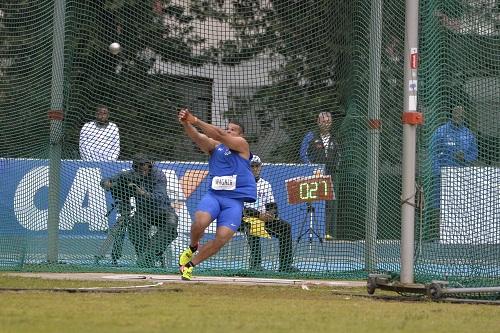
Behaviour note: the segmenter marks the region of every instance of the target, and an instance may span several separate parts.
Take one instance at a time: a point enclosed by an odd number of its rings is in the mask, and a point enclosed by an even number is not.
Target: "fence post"
[[[406,0],[405,33],[404,88],[403,136],[402,172],[401,243],[401,269],[400,282],[404,284],[410,284],[414,283],[414,249],[415,203],[416,137],[416,129],[423,119],[417,111],[417,87],[418,47],[418,32],[419,0]]]
[[[382,0],[372,0],[371,5],[370,33],[369,48],[370,52],[369,75],[368,106],[368,118],[367,131],[368,135],[367,140],[367,201],[365,243],[365,270],[372,271],[376,269],[376,245],[378,214],[379,161],[380,139],[381,124],[380,117],[380,98],[381,56],[382,34]]]
[[[65,0],[55,0],[54,5],[54,26],[52,60],[51,101],[51,105],[49,113],[50,126],[49,177],[48,214],[47,229],[48,227],[48,237],[47,260],[50,263],[57,263],[58,259],[58,240],[59,224],[60,202],[60,179],[61,157],[63,130],[62,126],[64,114],[63,109],[64,95],[64,48],[65,26]]]

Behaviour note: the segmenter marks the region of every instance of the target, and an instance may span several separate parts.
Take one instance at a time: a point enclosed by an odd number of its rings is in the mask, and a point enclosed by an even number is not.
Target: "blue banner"
[[[106,217],[112,202],[110,194],[100,187],[100,182],[103,177],[109,177],[120,171],[131,167],[131,161],[106,162],[91,162],[75,160],[64,160],[61,165],[60,192],[60,234],[81,236],[104,232],[117,219],[114,212]],[[0,197],[0,234],[8,234],[28,232],[45,233],[47,229],[49,175],[48,160],[26,159],[0,159],[0,174],[1,178]],[[208,189],[208,167],[207,163],[183,162],[158,162],[154,165],[164,172],[168,180],[168,193],[180,218],[179,231],[188,232],[195,209],[199,201]],[[290,223],[295,237],[302,227],[308,227],[310,216],[306,213],[306,204],[288,205],[285,181],[292,178],[310,176],[317,170],[317,165],[271,164],[264,164],[261,176],[272,184],[273,193],[279,208],[280,217]],[[324,202],[315,202],[315,228],[322,236],[324,224]],[[216,226],[212,226],[207,232],[214,232]]]

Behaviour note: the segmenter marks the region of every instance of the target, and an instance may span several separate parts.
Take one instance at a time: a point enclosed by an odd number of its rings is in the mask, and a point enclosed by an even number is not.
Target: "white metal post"
[[[414,257],[415,195],[416,145],[416,132],[417,124],[414,122],[403,121],[403,140],[402,163],[402,197],[401,220],[402,224],[401,229],[401,269],[400,282],[404,284],[410,284],[414,283]],[[412,113],[418,115],[417,108],[417,87],[418,47],[418,36],[419,4],[419,0],[406,0],[405,33],[404,88],[404,109],[403,120],[405,116]]]
[[[56,0],[54,3],[54,35],[53,40],[52,63],[51,100],[51,108],[49,112],[50,126],[49,176],[48,213],[48,238],[47,261],[55,264],[58,260],[58,242],[60,203],[60,176],[61,156],[63,132],[62,123],[63,114],[64,64],[65,4],[65,0]]]
[[[368,114],[367,158],[367,205],[365,225],[365,237],[366,241],[365,248],[365,268],[368,272],[376,269],[376,246],[378,211],[378,195],[379,173],[380,128],[381,124],[380,119],[380,88],[382,29],[382,0],[372,0],[371,7],[370,37],[369,50],[370,54],[369,73],[368,102]]]

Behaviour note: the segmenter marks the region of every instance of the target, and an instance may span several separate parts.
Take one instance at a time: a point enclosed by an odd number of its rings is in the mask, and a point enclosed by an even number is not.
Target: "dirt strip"
[[[24,273],[14,272],[6,274],[12,276],[31,277],[47,279],[68,280],[95,280],[106,281],[104,280],[136,281],[140,280],[147,281],[154,281],[166,283],[194,283],[217,284],[252,285],[277,285],[320,286],[343,287],[366,287],[366,281],[350,281],[316,280],[284,279],[257,278],[239,277],[219,277],[197,276],[190,281],[185,281],[181,280],[179,275],[132,274],[95,273]]]

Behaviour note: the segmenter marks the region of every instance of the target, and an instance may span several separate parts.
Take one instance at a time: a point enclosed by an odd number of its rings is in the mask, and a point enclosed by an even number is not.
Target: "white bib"
[[[236,181],[237,175],[232,175],[230,176],[215,176],[212,180],[212,189],[215,190],[234,190],[236,187]]]

